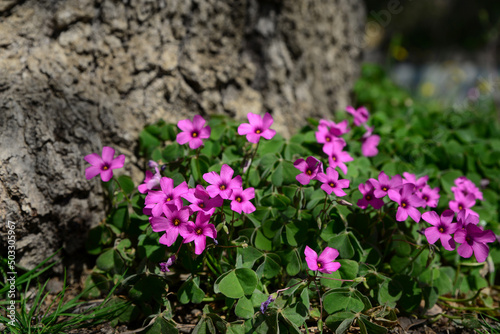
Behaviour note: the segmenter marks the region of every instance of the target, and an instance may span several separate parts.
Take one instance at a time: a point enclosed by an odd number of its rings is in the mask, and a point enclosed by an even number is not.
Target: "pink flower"
[[[470,224],[477,225],[478,225],[479,221],[479,216],[474,212],[469,212],[473,210],[464,209],[460,211],[459,211],[457,215],[458,228],[461,229],[465,229],[466,225]]]
[[[465,197],[469,194],[473,194],[475,198],[479,200],[483,200],[483,195],[481,191],[477,188],[475,184],[464,176],[457,178],[454,182],[456,186],[457,187],[451,187],[452,192],[455,194],[460,191]]]
[[[427,181],[429,177],[426,175],[422,177],[417,180],[415,174],[412,174],[405,172],[404,171],[403,176],[404,176],[403,183],[404,184],[410,183],[414,185],[417,191],[418,190],[423,189],[423,188],[427,183]]]
[[[211,216],[206,214],[202,212],[198,212],[195,223],[191,222],[182,225],[180,232],[181,235],[184,239],[184,243],[188,243],[194,240],[195,248],[195,254],[200,255],[206,247],[206,238],[207,236],[215,240],[217,236],[217,232],[213,224],[210,224],[209,221]]]
[[[367,132],[363,135],[362,140],[362,147],[361,145],[362,154],[367,157],[372,157],[377,155],[378,151],[377,147],[380,141],[380,136],[372,134],[373,130],[373,126],[372,128],[367,128]]]
[[[162,272],[170,272],[170,270],[168,268],[173,265],[176,259],[176,257],[175,255],[171,255],[167,261],[168,262],[163,262],[159,263],[161,273]]]
[[[146,171],[145,175],[145,179],[143,183],[144,184],[139,185],[138,188],[139,192],[144,194],[148,192],[150,190],[156,189],[156,188],[160,187],[160,183],[161,175],[158,169],[158,167],[155,167],[156,172],[154,175],[150,170]]]
[[[345,175],[348,170],[344,162],[348,162],[354,159],[346,152],[342,150],[346,146],[346,142],[340,138],[335,139],[330,145],[325,145],[322,150],[328,155],[329,159],[329,165],[334,168],[339,167]]]
[[[477,215],[478,214],[473,211],[469,209],[474,206],[476,201],[475,196],[471,193],[467,194],[466,196],[461,192],[456,192],[455,195],[455,200],[450,200],[449,205],[450,209],[457,213],[462,210],[467,210]]]
[[[318,143],[327,144],[331,142],[336,138],[348,132],[349,131],[348,126],[348,121],[346,120],[339,123],[338,124],[332,121],[320,120],[320,124],[318,126],[318,130],[315,134]]]
[[[216,197],[218,194],[223,199],[230,199],[233,189],[241,188],[242,184],[242,179],[239,175],[233,178],[234,170],[225,163],[221,168],[220,175],[213,171],[203,175],[203,179],[211,185],[206,188],[207,191],[212,198]]]
[[[358,200],[357,204],[360,208],[365,209],[370,205],[374,208],[377,209],[381,208],[384,204],[383,200],[375,197],[374,194],[374,188],[370,180],[367,180],[365,184],[361,183],[358,187],[359,191],[363,194],[363,198]]]
[[[399,206],[396,215],[396,221],[404,221],[410,216],[414,221],[418,223],[421,217],[421,213],[415,207],[421,207],[425,206],[425,201],[418,197],[415,193],[415,188],[414,184],[408,183],[403,185],[401,190],[392,190],[392,189],[388,191],[388,197],[393,201],[399,204]]]
[[[189,142],[189,146],[192,150],[204,145],[202,139],[206,139],[210,137],[211,131],[210,126],[204,126],[206,122],[204,118],[199,115],[195,115],[192,122],[188,119],[179,121],[177,125],[182,131],[177,135],[176,139],[179,144],[182,145]]]
[[[304,253],[306,262],[310,270],[315,271],[319,271],[326,274],[330,274],[336,271],[340,268],[341,264],[338,262],[332,262],[338,257],[339,253],[336,249],[330,247],[326,247],[323,251],[319,257],[318,257],[317,253],[308,246],[306,246]]]
[[[179,210],[183,205],[180,195],[185,193],[189,190],[186,182],[183,182],[174,188],[174,183],[173,179],[167,177],[163,177],[160,179],[160,183],[161,191],[149,191],[145,199],[145,207],[142,212],[147,215],[152,215],[155,217],[159,217],[162,213],[165,205],[173,205]]]
[[[163,211],[166,217],[151,217],[150,220],[151,225],[154,232],[161,232],[165,231],[165,234],[162,235],[159,241],[160,243],[168,246],[169,247],[174,244],[181,230],[183,225],[184,225],[190,222],[188,220],[191,213],[189,208],[185,208],[178,210],[174,207],[164,206]]]
[[[437,207],[438,203],[440,197],[439,192],[440,189],[437,187],[432,189],[429,185],[425,185],[420,191],[417,191],[417,195],[426,202],[426,206],[433,207]]]
[[[353,116],[354,116],[354,125],[359,126],[367,121],[369,117],[369,113],[367,109],[365,107],[361,107],[356,110],[351,106],[349,106],[345,108],[347,109],[345,110]]]
[[[374,191],[374,196],[377,198],[381,198],[385,197],[390,189],[400,189],[402,185],[402,179],[400,175],[396,175],[391,179],[386,175],[384,171],[381,171],[378,176],[378,180],[371,178],[369,180],[373,186],[375,190]]]
[[[339,180],[339,175],[337,171],[332,167],[328,167],[326,170],[326,174],[321,172],[317,174],[316,178],[322,183],[321,188],[328,194],[335,193],[335,195],[340,197],[347,195],[341,188],[348,188],[350,180],[343,179]]]
[[[474,252],[476,260],[480,263],[485,261],[489,253],[489,248],[487,244],[495,241],[496,239],[495,234],[489,230],[483,231],[480,227],[473,224],[467,224],[464,229],[460,229],[455,232],[454,239],[456,242],[461,244],[457,249],[458,254],[465,258],[470,258]]]
[[[261,136],[268,140],[273,138],[276,133],[275,130],[270,129],[270,127],[273,123],[273,119],[271,115],[267,112],[262,118],[259,114],[248,113],[247,118],[248,116],[249,123],[244,123],[239,125],[238,130],[238,135],[246,135],[247,140],[252,143],[258,143]]]
[[[310,156],[306,160],[302,159],[297,159],[294,163],[295,168],[299,169],[302,173],[296,176],[297,181],[303,185],[307,185],[312,179],[316,178],[317,174],[323,170],[323,166],[321,162],[317,158]]]
[[[256,209],[254,205],[249,201],[255,197],[255,193],[254,188],[251,187],[244,190],[242,188],[234,189],[231,198],[232,201],[230,205],[231,209],[232,210],[240,214],[242,211],[247,214],[254,212]]]
[[[451,235],[459,228],[456,223],[452,223],[454,216],[454,212],[451,210],[445,210],[439,218],[437,213],[433,211],[426,212],[422,214],[422,219],[434,226],[425,229],[424,233],[429,243],[430,244],[434,244],[437,240],[441,240],[441,243],[445,249],[450,251],[455,249],[455,243]]]
[[[108,182],[113,176],[113,170],[124,167],[125,155],[120,155],[114,159],[115,150],[110,147],[104,146],[102,150],[102,157],[95,153],[90,154],[84,157],[87,162],[91,164],[91,166],[86,168],[85,173],[86,179],[88,180],[92,179],[96,175],[100,174],[103,182]]]
[[[195,189],[191,189],[186,193],[180,195],[191,203],[189,206],[193,212],[203,211],[211,216],[214,212],[216,207],[221,207],[223,204],[223,200],[220,196],[216,196],[212,199],[209,194],[202,185],[197,185]]]

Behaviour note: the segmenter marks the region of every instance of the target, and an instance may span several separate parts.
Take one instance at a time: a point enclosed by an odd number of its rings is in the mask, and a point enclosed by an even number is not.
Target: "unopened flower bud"
[[[273,295],[269,295],[267,300],[261,304],[260,310],[263,315],[266,311],[271,302],[272,302],[276,299],[272,297],[274,296]]]

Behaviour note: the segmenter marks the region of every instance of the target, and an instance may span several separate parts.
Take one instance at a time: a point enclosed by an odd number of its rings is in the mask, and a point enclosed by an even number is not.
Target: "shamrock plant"
[[[90,231],[87,247],[89,253],[97,255],[96,266],[88,282],[106,281],[108,290],[117,283],[117,276],[126,276],[117,289],[131,301],[129,309],[116,320],[145,327],[145,333],[168,329],[173,332],[185,320],[190,306],[204,310],[192,332],[257,333],[287,332],[300,333],[303,328],[315,327],[322,331],[325,326],[342,334],[355,325],[363,333],[385,333],[397,324],[397,314],[421,312],[422,316],[433,306],[452,307],[451,301],[471,298],[466,310],[474,310],[474,305],[483,305],[480,310],[494,316],[494,302],[480,290],[495,283],[494,267],[500,260],[498,250],[491,254],[489,246],[497,247],[495,232],[499,230],[492,220],[482,220],[480,213],[472,210],[478,200],[492,195],[487,188],[483,191],[462,171],[417,169],[410,164],[391,161],[391,155],[398,150],[391,138],[373,133],[388,131],[364,108],[348,107],[336,121],[310,119],[309,124],[287,141],[272,129],[272,115],[248,114],[248,123],[238,123],[226,117],[214,115],[206,119],[199,115],[173,125],[161,121],[145,128],[140,137],[140,150],[147,163],[143,183],[135,187],[128,176],[113,177],[111,170],[123,166],[122,158],[114,158],[114,149],[104,147],[102,158],[93,153],[85,158],[91,164],[86,173],[88,179],[100,174],[111,210],[106,220]]]

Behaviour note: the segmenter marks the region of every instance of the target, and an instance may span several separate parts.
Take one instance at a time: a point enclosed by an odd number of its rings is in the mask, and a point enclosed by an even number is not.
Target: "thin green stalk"
[[[248,187],[249,181],[249,175],[251,166],[253,162],[259,146],[260,142],[260,140],[259,140],[255,149],[252,155],[249,166],[248,165],[247,170],[245,178],[245,183],[246,187]]]

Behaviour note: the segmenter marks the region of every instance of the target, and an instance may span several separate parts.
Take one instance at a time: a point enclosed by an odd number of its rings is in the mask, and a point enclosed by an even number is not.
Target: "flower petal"
[[[103,162],[109,165],[110,165],[113,159],[115,152],[116,151],[112,148],[107,146],[104,146],[102,150],[102,158]]]
[[[101,173],[101,168],[94,166],[89,166],[91,167],[87,167],[85,171],[85,176],[87,180],[89,180],[98,175]]]

